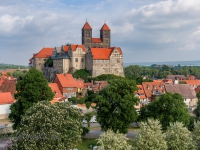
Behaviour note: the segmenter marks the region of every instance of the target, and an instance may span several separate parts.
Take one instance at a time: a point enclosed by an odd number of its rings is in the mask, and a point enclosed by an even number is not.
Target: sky
[[[81,44],[81,30],[87,19],[88,22],[93,30],[93,37],[99,37],[99,31],[105,21],[111,30],[111,46],[118,46],[122,48],[124,63],[139,62],[181,61],[200,60],[200,0],[0,0],[0,63],[14,64],[19,65],[28,65],[29,61],[33,54],[38,52],[44,47],[52,47],[64,45],[68,43],[77,44]]]

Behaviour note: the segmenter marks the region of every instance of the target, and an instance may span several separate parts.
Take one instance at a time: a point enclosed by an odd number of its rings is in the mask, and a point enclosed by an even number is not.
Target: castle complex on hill
[[[74,44],[64,45],[60,47],[50,48],[43,47],[39,52],[33,55],[33,56],[29,61],[29,66],[34,67],[48,76],[49,73],[52,74],[52,72],[59,74],[64,73],[72,73],[80,69],[85,69],[89,71],[92,77],[94,77],[103,74],[112,74],[120,76],[124,76],[123,65],[123,55],[122,51],[120,47],[110,47],[110,29],[105,22],[100,31],[100,38],[92,38],[92,29],[87,20],[82,29],[82,44]],[[53,69],[52,67],[49,72],[49,67],[45,67],[45,63],[50,57],[53,61]]]

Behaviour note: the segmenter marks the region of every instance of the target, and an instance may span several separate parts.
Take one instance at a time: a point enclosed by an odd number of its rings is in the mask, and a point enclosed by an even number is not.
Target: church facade
[[[122,51],[120,47],[110,47],[111,41],[111,30],[105,22],[100,30],[100,38],[92,38],[92,29],[87,20],[82,29],[82,44],[76,44],[64,45],[60,47],[50,48],[44,48],[38,53],[33,55],[30,61],[29,65],[36,68],[45,74],[48,74],[44,66],[45,61],[38,63],[37,60],[46,60],[50,58],[53,60],[53,70],[60,74],[63,73],[72,73],[80,69],[85,69],[89,71],[92,77],[95,77],[102,74],[112,74],[120,76],[124,76],[123,65],[123,55]]]

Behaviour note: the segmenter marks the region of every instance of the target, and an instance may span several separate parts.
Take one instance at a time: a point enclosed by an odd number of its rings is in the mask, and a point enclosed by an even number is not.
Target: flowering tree
[[[148,119],[147,122],[141,122],[140,125],[140,131],[139,131],[137,136],[136,137],[133,141],[132,145],[134,150],[165,150],[167,149],[167,145],[165,139],[164,140],[164,135],[161,130],[161,126],[159,121],[157,120]]]
[[[198,147],[200,147],[200,123],[198,120],[195,124],[194,122],[194,126],[193,135],[194,139]]]
[[[189,150],[196,149],[195,143],[192,138],[192,136],[189,130],[185,127],[184,126],[183,124],[179,122],[174,122],[176,123],[170,123],[170,125],[167,130],[166,133],[166,137],[167,145],[169,150]]]
[[[131,144],[130,146],[127,142],[128,138],[123,134],[116,132],[118,133],[114,133],[112,130],[108,129],[107,132],[102,133],[99,138],[97,144],[101,145],[99,147],[100,150],[131,150]]]
[[[25,114],[22,118],[20,128],[17,129],[16,138],[13,142],[12,148],[19,150],[24,149],[38,149],[42,150],[51,149],[59,150],[64,149],[70,149],[75,147],[75,145],[81,141],[82,126],[81,119],[82,119],[80,111],[77,109],[72,107],[67,103],[57,103],[53,105],[49,102],[43,101],[32,106]]]

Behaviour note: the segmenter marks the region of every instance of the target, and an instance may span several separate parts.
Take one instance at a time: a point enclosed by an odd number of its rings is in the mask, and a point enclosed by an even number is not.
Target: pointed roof
[[[88,29],[92,30],[92,29],[88,22],[86,20],[86,22],[83,27],[82,30],[84,29]]]
[[[102,30],[109,30],[110,32],[110,29],[106,23],[105,22],[101,29]]]

